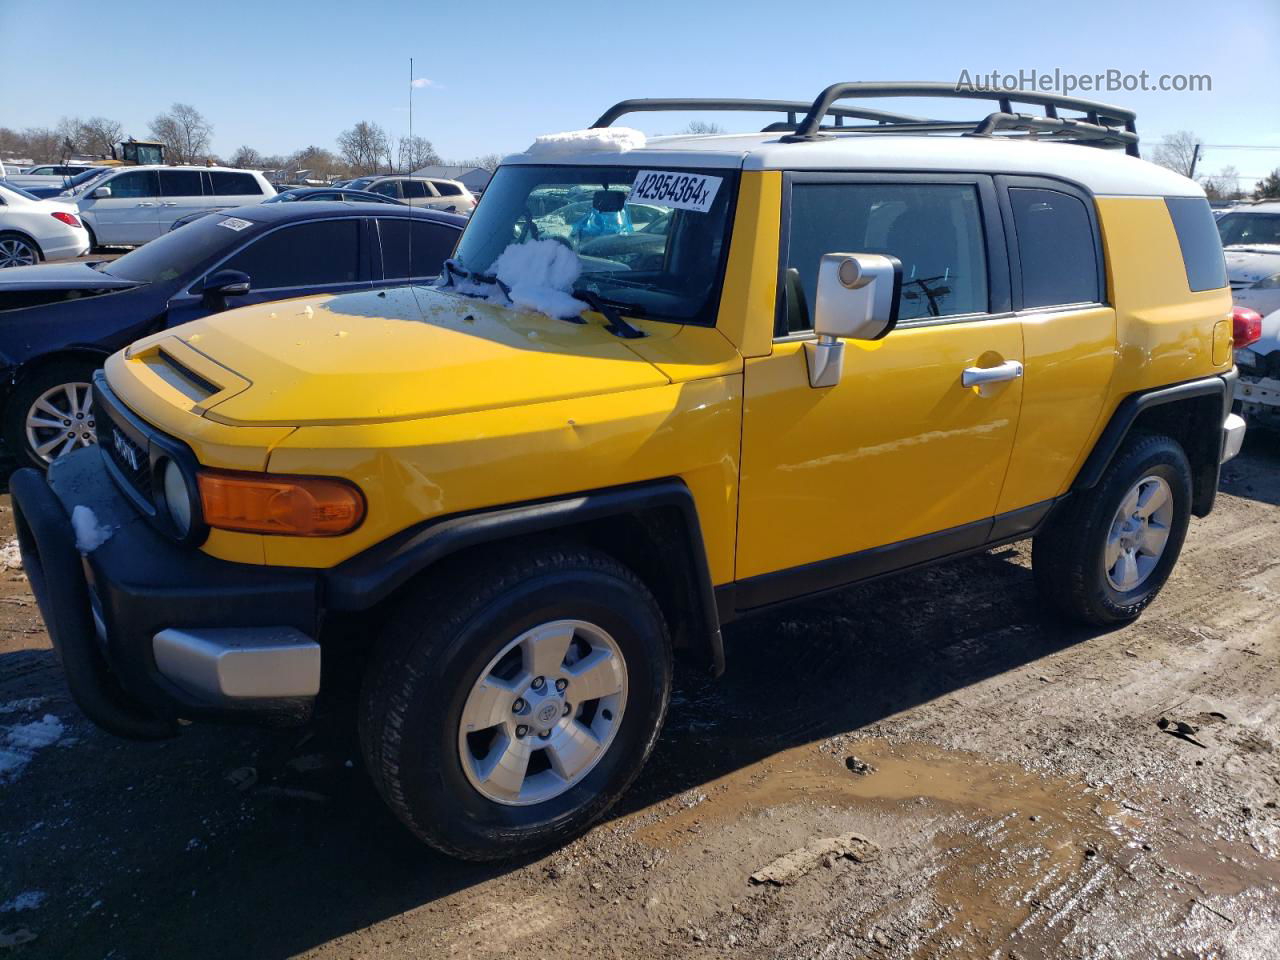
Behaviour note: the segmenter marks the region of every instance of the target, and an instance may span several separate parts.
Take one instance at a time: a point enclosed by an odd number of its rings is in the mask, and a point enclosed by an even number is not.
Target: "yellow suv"
[[[1212,509],[1221,463],[1239,450],[1244,424],[1228,411],[1233,388],[1231,299],[1212,213],[1198,184],[1138,159],[1134,114],[1113,106],[1032,92],[966,93],[944,84],[850,84],[831,86],[814,101],[624,101],[586,131],[546,137],[498,169],[444,274],[434,285],[313,297],[234,310],[154,335],[111,357],[93,386],[100,445],[10,479],[23,558],[76,701],[96,723],[124,737],[170,737],[181,719],[306,719],[321,688],[342,683],[337,638],[364,654],[360,728],[367,769],[390,807],[419,838],[457,857],[505,857],[565,840],[602,815],[634,779],[655,743],[670,700],[673,648],[687,648],[723,671],[722,625],[766,607],[906,568],[1032,537],[1035,582],[1064,615],[1098,626],[1130,621],[1156,596],[1177,558],[1191,519]],[[786,115],[757,134],[654,138],[611,125],[621,114],[647,110],[752,111]],[[865,108],[856,100],[907,95],[998,101],[997,113],[963,124]]]

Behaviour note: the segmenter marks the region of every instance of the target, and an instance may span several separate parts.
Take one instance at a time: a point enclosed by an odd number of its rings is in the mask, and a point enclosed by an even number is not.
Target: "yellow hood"
[[[195,405],[211,420],[234,425],[300,425],[387,422],[540,402],[669,383],[669,378],[604,328],[598,318],[581,326],[539,314],[500,307],[452,293],[421,287],[291,300],[238,309],[191,322],[133,345],[129,359],[175,366],[185,381],[197,380],[206,395]],[[660,329],[654,332],[659,339],[672,335]]]

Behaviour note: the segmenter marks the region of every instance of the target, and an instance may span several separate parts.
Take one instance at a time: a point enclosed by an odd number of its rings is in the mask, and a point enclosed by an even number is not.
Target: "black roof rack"
[[[828,86],[811,104],[770,100],[644,99],[623,101],[608,110],[592,126],[607,127],[619,117],[632,112],[671,111],[754,111],[787,113],[787,121],[768,125],[764,132],[791,131],[780,139],[784,142],[802,142],[825,138],[833,132],[868,133],[955,133],[988,138],[1000,131],[1023,131],[1029,136],[1053,141],[1123,148],[1129,156],[1139,157],[1135,113],[1131,110],[1091,100],[1029,90],[969,90],[950,83],[924,82],[846,82]],[[870,109],[835,105],[837,100],[894,97],[959,99],[995,102],[998,110],[977,121],[942,121]],[[1014,103],[1044,107],[1044,116],[1013,111]],[[843,123],[846,118],[875,121],[872,125],[849,126]],[[1074,111],[1079,117],[1059,117],[1059,110]],[[834,117],[834,125],[822,126],[826,117]]]

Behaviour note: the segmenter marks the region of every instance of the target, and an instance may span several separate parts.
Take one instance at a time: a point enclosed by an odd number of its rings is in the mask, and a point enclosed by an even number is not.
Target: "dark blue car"
[[[264,204],[218,212],[165,235],[114,261],[66,263],[14,268],[0,272],[0,425],[9,454],[41,467],[64,452],[95,442],[90,400],[91,374],[109,354],[152,332],[233,307],[312,294],[378,288],[436,276],[468,220],[461,216],[391,204],[311,202]]]

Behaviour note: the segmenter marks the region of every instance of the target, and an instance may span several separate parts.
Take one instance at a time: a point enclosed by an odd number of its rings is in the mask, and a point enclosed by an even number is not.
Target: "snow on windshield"
[[[586,305],[571,295],[570,291],[582,272],[582,265],[577,254],[561,242],[550,238],[526,242],[512,242],[499,256],[493,266],[496,277],[509,288],[511,301],[517,306],[538,311],[557,318],[573,318],[581,314]]]
[[[557,133],[538,136],[535,141],[525,152],[524,156],[532,156],[541,159],[551,159],[591,152],[606,153],[625,153],[631,150],[643,148],[646,144],[646,135],[641,131],[624,127],[610,127]]]

